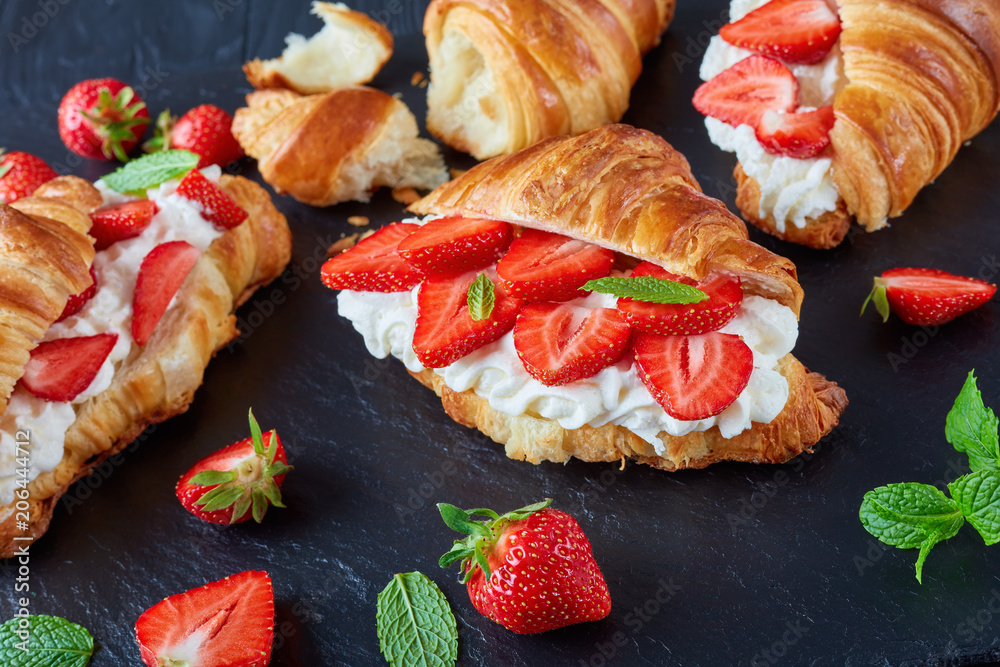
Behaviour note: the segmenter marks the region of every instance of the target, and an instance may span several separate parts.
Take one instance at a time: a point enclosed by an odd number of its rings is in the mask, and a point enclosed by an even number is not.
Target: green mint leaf
[[[467,300],[470,316],[474,320],[479,321],[489,319],[492,313],[495,302],[495,292],[493,283],[485,274],[481,273],[477,277],[469,287],[467,296]]]
[[[582,289],[601,293],[610,294],[620,298],[624,297],[639,301],[663,304],[694,304],[705,300],[709,297],[702,291],[690,285],[675,281],[647,276],[637,277],[608,277],[589,281],[583,285]]]
[[[983,470],[961,477],[949,486],[949,490],[966,518],[981,535],[988,546],[1000,542],[1000,470]]]
[[[0,663],[6,667],[84,667],[89,663],[94,651],[94,640],[88,631],[81,626],[58,617],[42,615],[35,615],[25,619],[13,618],[0,625]],[[27,626],[23,627],[22,621],[27,621]]]
[[[875,277],[873,289],[869,294],[862,306],[860,315],[863,315],[869,302],[874,300],[877,311],[882,317],[884,323],[888,320],[890,312],[890,307],[887,298],[885,281],[880,277]]]
[[[192,152],[184,150],[166,150],[142,156],[126,164],[102,179],[106,185],[116,192],[133,194],[139,193],[185,174],[197,166],[200,157]]]
[[[921,548],[916,567],[916,578],[922,583],[922,567],[930,550],[938,543],[956,535],[964,522],[963,513],[955,502],[934,486],[916,483],[901,483],[880,487],[866,494],[859,512],[860,520],[867,531],[884,543],[904,549]]]
[[[447,600],[437,585],[420,572],[413,572],[395,575],[377,599],[377,631],[381,652],[392,667],[436,667],[453,666],[457,660],[458,638],[456,621]]]
[[[989,469],[996,470],[1000,469],[1000,438],[998,434],[998,420],[994,412],[985,406],[977,386],[973,370],[969,374],[963,387],[947,417],[945,431],[946,437],[956,450],[968,454],[971,471],[977,471]]]

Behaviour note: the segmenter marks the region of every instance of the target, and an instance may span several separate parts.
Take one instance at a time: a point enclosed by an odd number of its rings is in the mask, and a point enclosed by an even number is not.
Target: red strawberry
[[[735,127],[746,124],[756,128],[763,113],[768,110],[791,112],[798,107],[799,84],[793,73],[780,61],[766,56],[751,55],[697,88],[693,98],[693,105],[702,115],[710,116]]]
[[[877,310],[883,317],[883,321],[888,321],[889,306],[904,322],[915,325],[929,326],[940,325],[976,308],[990,300],[996,292],[997,286],[981,280],[952,274],[941,270],[921,268],[896,268],[884,272],[881,276],[874,279],[874,287],[862,307],[862,315],[870,300],[874,300]]]
[[[140,266],[133,298],[132,335],[136,343],[142,347],[146,344],[169,305],[174,295],[183,283],[200,256],[201,252],[198,248],[184,241],[173,241],[158,245],[144,258]]]
[[[498,263],[497,274],[505,290],[513,296],[528,301],[565,301],[584,295],[580,288],[590,280],[608,276],[614,263],[614,253],[609,249],[557,234],[526,228],[519,237],[513,241],[508,252]]]
[[[217,524],[231,524],[245,522],[251,518],[260,523],[270,504],[282,508],[280,488],[286,473],[292,469],[287,463],[286,452],[275,430],[262,435],[251,410],[249,417],[252,436],[232,444],[200,460],[179,479],[175,489],[177,497],[185,508],[200,519]]]
[[[551,499],[500,516],[488,509],[463,510],[442,502],[438,507],[445,522],[452,529],[471,536],[457,542],[439,561],[440,567],[448,567],[459,560],[470,599],[479,612],[513,632],[523,634],[543,632],[582,622],[601,620],[610,613],[611,601],[606,582],[593,556],[591,544],[575,519],[563,511],[548,509]],[[473,520],[471,514],[489,517],[484,521]]]
[[[163,667],[170,665],[193,667],[264,667],[270,662],[274,633],[274,597],[271,579],[265,571],[245,571],[165,599],[145,611],[136,621],[135,629],[141,660],[149,667]]]
[[[607,308],[592,309],[563,303],[537,303],[525,306],[517,317],[513,334],[515,347],[524,367],[531,376],[547,386],[557,386],[595,375],[603,369],[617,362],[628,349],[632,330],[625,316],[616,310]]]
[[[781,113],[769,110],[763,114],[755,133],[757,139],[768,153],[803,159],[818,156],[830,143],[830,133],[835,122],[833,107],[828,106],[811,111],[800,111],[792,113]]]
[[[397,252],[399,243],[418,229],[418,225],[407,223],[394,223],[382,228],[360,241],[356,245],[325,262],[321,270],[321,281],[330,289],[383,292],[400,292],[409,291],[423,279],[422,274],[407,264]]]
[[[102,250],[119,241],[135,237],[142,233],[152,220],[159,209],[152,200],[145,199],[105,205],[93,211],[90,215],[93,225],[89,233],[95,240],[95,249]]]
[[[213,105],[204,104],[190,110],[178,119],[172,116],[168,110],[163,111],[157,119],[155,137],[146,143],[143,148],[148,152],[171,149],[182,149],[190,151],[202,156],[196,168],[202,168],[214,164],[225,166],[243,157],[244,151],[232,134],[231,129],[233,119],[227,112]]]
[[[83,81],[72,87],[63,98],[58,109],[58,123],[60,136],[67,147],[73,152],[84,157],[107,160],[116,158],[123,162],[128,160],[127,153],[139,142],[149,121],[149,115],[145,104],[131,87],[116,79],[104,78]]]
[[[224,229],[234,228],[247,219],[248,213],[228,194],[219,186],[208,179],[200,170],[196,168],[187,173],[178,186],[177,193],[183,197],[201,204],[203,218]]]
[[[401,241],[398,248],[399,253],[409,265],[425,275],[440,274],[456,274],[493,265],[510,245],[513,234],[512,227],[507,222],[479,218],[447,217],[429,222]]]
[[[418,310],[413,341],[413,347],[420,362],[427,368],[438,368],[447,366],[477,349],[498,339],[513,327],[522,302],[507,295],[502,287],[493,283],[495,302],[489,316],[481,320],[474,320],[468,307],[468,291],[480,272],[473,271],[453,277],[430,277],[423,282],[418,293]]]
[[[30,359],[25,367],[21,382],[28,391],[39,398],[50,401],[65,402],[73,400],[91,384],[106,359],[116,344],[118,337],[116,333],[104,333],[92,336],[57,339],[39,344],[31,353]]]
[[[9,204],[20,198],[31,195],[40,186],[59,175],[42,159],[28,153],[20,151],[5,153],[0,148],[0,202]]]
[[[736,335],[712,332],[695,336],[665,336],[643,333],[636,333],[633,347],[639,376],[653,397],[671,417],[686,421],[703,419],[719,414],[736,400],[748,383],[753,369],[753,354],[749,347]]]
[[[791,63],[816,64],[825,58],[839,38],[841,27],[839,19],[826,0],[772,0],[737,21],[721,27],[719,34],[727,42],[741,48],[758,51]]]
[[[633,269],[632,277],[647,276],[684,283],[696,287],[708,295],[709,299],[693,304],[662,304],[639,301],[628,298],[619,298],[617,305],[635,330],[664,335],[696,335],[718,330],[734,318],[742,303],[743,295],[740,279],[736,276],[719,273],[713,274],[699,282],[685,276],[678,276],[651,262],[643,262]]]
[[[62,321],[78,313],[91,298],[96,294],[97,288],[97,278],[92,266],[89,271],[92,280],[92,284],[82,292],[78,294],[70,296],[60,316],[56,321]]]

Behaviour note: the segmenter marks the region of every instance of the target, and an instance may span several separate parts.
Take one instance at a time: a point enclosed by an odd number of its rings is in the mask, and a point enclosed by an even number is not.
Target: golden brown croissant
[[[431,189],[448,179],[443,160],[434,142],[419,138],[416,120],[403,102],[383,92],[364,87],[353,87],[319,95],[301,96],[288,90],[267,90],[254,92],[247,96],[248,107],[236,110],[232,132],[248,155],[257,159],[262,177],[278,192],[315,206],[325,206],[348,200],[369,201],[371,190],[379,186]]]
[[[642,56],[657,44],[673,15],[675,0],[432,0],[425,16],[424,31],[430,62],[427,128],[446,143],[481,159],[519,150],[547,137],[579,133],[620,120],[628,106],[631,88],[640,74]]]

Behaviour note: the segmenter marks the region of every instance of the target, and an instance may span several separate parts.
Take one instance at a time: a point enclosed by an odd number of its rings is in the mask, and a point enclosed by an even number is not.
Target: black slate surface
[[[922,587],[913,578],[914,553],[883,549],[861,528],[856,511],[866,490],[893,481],[941,482],[954,478],[964,461],[943,438],[944,418],[969,369],[976,368],[987,404],[1000,409],[1000,304],[995,302],[942,328],[928,331],[857,314],[873,275],[896,265],[931,266],[996,280],[1000,267],[999,125],[995,123],[961,151],[955,163],[887,231],[854,234],[837,250],[822,252],[793,247],[751,230],[753,239],[795,260],[805,292],[797,357],[845,387],[852,402],[839,426],[812,454],[782,466],[716,465],[706,470],[669,474],[642,467],[578,463],[533,465],[507,460],[497,444],[447,419],[436,398],[410,378],[399,363],[372,359],[317,277],[324,249],[346,232],[349,215],[367,215],[378,225],[402,216],[401,207],[380,191],[371,205],[346,204],[321,211],[277,197],[294,230],[294,256],[289,271],[240,310],[245,336],[216,357],[189,412],[147,432],[125,455],[74,487],[57,510],[50,533],[30,549],[31,612],[63,615],[90,628],[100,645],[93,667],[139,664],[131,627],[142,610],[166,596],[245,569],[265,568],[274,579],[278,610],[273,666],[382,665],[374,627],[375,597],[394,572],[421,569],[441,585],[459,618],[460,665],[972,665],[1000,659],[1000,589],[1000,548],[987,548],[969,527],[930,554]],[[248,88],[238,66],[250,56],[275,57],[287,31],[311,33],[320,25],[303,2],[2,0],[0,15],[0,146],[34,152],[62,170],[96,179],[110,167],[72,157],[58,140],[54,112],[65,89],[82,78],[112,75],[139,86],[153,113],[211,102],[234,111]],[[590,538],[614,599],[610,618],[538,636],[515,636],[476,614],[456,578],[435,564],[452,539],[432,505],[437,502],[508,509],[548,495],[578,518]],[[725,2],[684,0],[662,45],[648,56],[626,121],[659,133],[687,155],[705,190],[733,206],[732,157],[713,148],[690,101],[703,48],[725,18]],[[278,427],[296,469],[284,486],[288,509],[271,511],[263,525],[218,528],[189,516],[173,498],[173,482],[198,458],[245,435],[249,405],[265,427]],[[423,90],[410,86],[410,74],[427,66],[419,30],[424,2],[356,0],[350,4],[380,16],[397,36],[397,54],[373,85],[402,95],[420,119],[424,112]],[[0,615],[9,616],[15,603],[15,563],[0,563]],[[451,166],[468,167],[470,159],[447,152]],[[258,178],[249,160],[238,171]]]

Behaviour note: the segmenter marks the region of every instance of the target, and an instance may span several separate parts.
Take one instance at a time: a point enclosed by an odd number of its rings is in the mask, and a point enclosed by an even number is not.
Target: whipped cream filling
[[[173,180],[147,191],[148,198],[156,202],[159,210],[147,228],[137,237],[119,242],[96,254],[93,265],[98,287],[94,295],[77,314],[53,325],[45,334],[43,341],[108,333],[118,334],[117,342],[91,384],[71,402],[52,402],[36,397],[19,385],[14,390],[5,413],[0,418],[0,506],[12,503],[19,479],[24,479],[15,460],[18,430],[28,435],[27,445],[22,434],[21,445],[29,454],[28,481],[54,469],[62,459],[65,435],[76,418],[76,407],[109,388],[116,371],[136,347],[131,334],[132,303],[136,278],[143,259],[158,244],[182,239],[204,251],[222,232],[201,216],[201,205],[175,194],[180,180]],[[128,201],[136,198],[112,191],[99,180],[95,184],[106,204]],[[209,166],[201,171],[213,182],[218,182],[221,172],[219,166]]]
[[[832,177],[832,159],[821,156],[805,159],[768,154],[756,139],[754,128],[747,125],[734,127],[707,116],[705,122],[711,142],[723,150],[735,153],[746,174],[760,184],[761,196],[757,216],[762,219],[773,216],[777,230],[783,233],[789,223],[803,229],[807,222],[837,208],[840,196]],[[787,64],[799,82],[801,111],[832,105],[835,95],[847,83],[843,73],[843,60],[839,45],[835,45],[824,60],[815,65]],[[756,52],[731,45],[716,34],[711,40],[699,71],[702,80],[707,81]],[[730,9],[731,21],[736,21],[770,0],[733,0]]]

